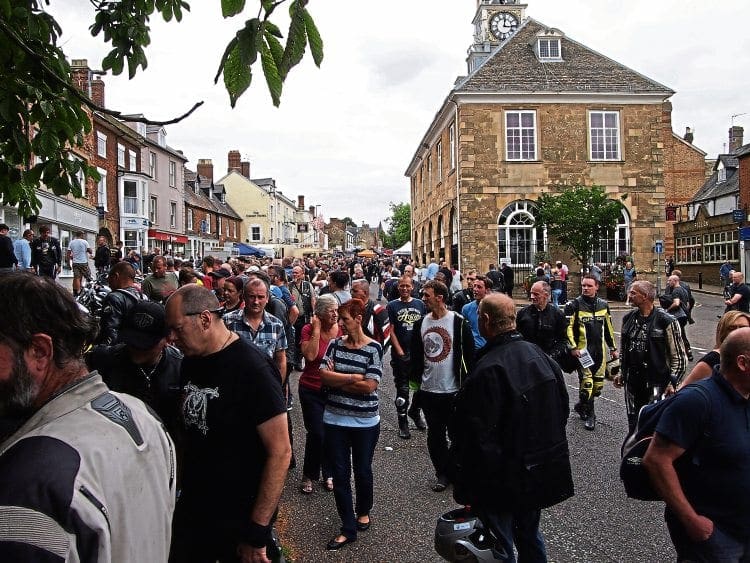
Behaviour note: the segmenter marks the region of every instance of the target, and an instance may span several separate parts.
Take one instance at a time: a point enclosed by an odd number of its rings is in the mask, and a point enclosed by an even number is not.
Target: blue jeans
[[[298,390],[306,433],[306,437],[303,468],[303,475],[315,482],[322,475],[323,480],[331,477],[332,473],[323,449],[324,433],[323,415],[326,400],[324,394],[300,385]]]
[[[559,301],[562,293],[562,289],[555,289],[551,291],[552,295],[552,301],[554,306],[557,307],[559,306]]]
[[[338,513],[342,521],[341,534],[350,539],[355,539],[357,535],[356,517],[369,514],[373,504],[373,481],[372,462],[374,451],[380,434],[380,423],[372,427],[348,427],[325,424],[324,449],[329,458],[334,480],[334,496]],[[352,465],[353,469],[356,493],[356,508],[352,497],[351,482]]]
[[[483,510],[477,506],[476,512],[482,521],[492,532],[497,540],[496,547],[501,561],[512,563],[516,561],[513,549],[514,542],[518,553],[518,563],[547,563],[547,557],[544,539],[539,529],[541,510],[535,510],[508,512],[498,512],[491,510]]]
[[[682,561],[694,563],[715,563],[746,562],[750,561],[750,538],[741,538],[729,535],[725,532],[714,522],[714,530],[712,534],[707,540],[700,542],[695,542],[688,536],[679,520],[668,510],[665,510],[665,518],[672,542],[675,547],[678,557],[678,562]]]

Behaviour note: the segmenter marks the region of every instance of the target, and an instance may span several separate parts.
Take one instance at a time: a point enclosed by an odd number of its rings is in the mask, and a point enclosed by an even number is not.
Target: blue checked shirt
[[[256,332],[247,322],[244,313],[244,309],[239,309],[223,315],[223,320],[229,330],[237,333],[242,339],[259,347],[272,361],[276,352],[280,350],[287,350],[288,344],[283,324],[278,318],[264,311],[263,314],[263,319]]]

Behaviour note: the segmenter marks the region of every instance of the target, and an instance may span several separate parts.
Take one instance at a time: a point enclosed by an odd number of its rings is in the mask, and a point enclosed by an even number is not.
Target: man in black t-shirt
[[[291,458],[291,450],[287,428],[286,403],[281,389],[279,373],[272,361],[255,346],[246,342],[227,329],[221,319],[219,302],[211,291],[190,283],[173,293],[166,304],[166,323],[175,344],[184,354],[180,379],[183,392],[182,417],[185,428],[185,448],[182,475],[182,491],[175,513],[173,544],[173,556],[179,561],[214,561],[255,560],[276,555],[266,549],[276,549],[272,529],[273,520]]]
[[[744,274],[738,271],[732,272],[732,284],[730,287],[730,298],[724,301],[728,310],[737,310],[745,312],[750,312],[750,289],[744,282]]]

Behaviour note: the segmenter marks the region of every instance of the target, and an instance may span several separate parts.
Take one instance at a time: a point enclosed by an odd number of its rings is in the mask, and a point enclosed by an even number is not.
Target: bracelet
[[[266,547],[272,538],[272,525],[262,525],[252,521],[250,521],[241,539],[242,543],[246,543],[255,548]]]

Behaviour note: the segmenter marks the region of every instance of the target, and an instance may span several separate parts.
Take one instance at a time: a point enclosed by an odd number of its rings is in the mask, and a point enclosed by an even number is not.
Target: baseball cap
[[[124,318],[118,334],[118,341],[142,350],[151,348],[167,335],[167,330],[165,324],[165,309],[161,304],[150,301],[142,300],[137,302]]]
[[[209,275],[215,278],[227,278],[231,276],[231,272],[230,272],[223,268],[219,268],[219,269],[209,272]]]

